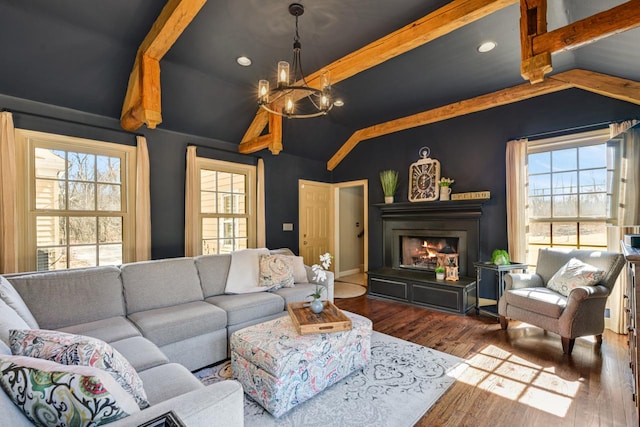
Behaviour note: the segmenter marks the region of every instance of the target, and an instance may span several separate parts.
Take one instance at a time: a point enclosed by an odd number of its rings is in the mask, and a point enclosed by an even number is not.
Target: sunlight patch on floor
[[[559,417],[564,417],[568,412],[573,400],[580,388],[580,381],[572,381],[564,379],[555,374],[553,369],[545,368],[495,346],[488,346],[480,353],[467,360],[469,367],[458,380],[466,384],[474,386],[507,399],[514,400],[531,407]]]

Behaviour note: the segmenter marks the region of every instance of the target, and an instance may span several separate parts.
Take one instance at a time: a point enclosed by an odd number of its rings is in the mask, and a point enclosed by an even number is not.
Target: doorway
[[[368,268],[368,180],[360,180],[333,184],[304,180],[299,180],[299,252],[307,265],[318,264],[320,254],[330,252],[334,257],[331,270],[335,273],[336,278],[357,274],[363,274]]]

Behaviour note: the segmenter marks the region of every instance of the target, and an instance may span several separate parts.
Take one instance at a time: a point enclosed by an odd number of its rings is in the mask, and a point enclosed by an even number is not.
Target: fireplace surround
[[[397,203],[386,205],[380,205],[383,229],[383,267],[397,270],[406,268],[415,269],[415,267],[409,267],[403,260],[402,241],[404,237],[427,238],[442,239],[452,241],[457,240],[457,246],[456,251],[459,255],[459,272],[461,276],[473,276],[473,263],[479,259],[479,228],[482,211],[482,201],[466,201],[459,201],[410,203]],[[429,266],[425,266],[425,270],[434,270]]]
[[[475,284],[473,263],[479,259],[480,220],[483,200],[465,200],[457,201],[380,204],[374,206],[380,209],[382,222],[382,267],[369,272],[369,295],[389,299],[425,306],[439,310],[464,314],[475,306]],[[460,278],[456,281],[436,280],[434,270],[439,260],[457,260]]]

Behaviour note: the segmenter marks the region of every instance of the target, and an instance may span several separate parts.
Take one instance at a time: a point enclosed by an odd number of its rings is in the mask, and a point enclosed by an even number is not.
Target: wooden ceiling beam
[[[543,81],[545,75],[552,71],[551,54],[561,51],[578,47],[640,26],[640,0],[630,0],[618,6],[548,32],[546,26],[547,0],[521,0],[521,18],[520,22],[522,55],[521,75],[532,83]]]
[[[417,127],[484,110],[575,87],[614,98],[634,103],[640,105],[640,82],[629,80],[585,70],[575,69],[547,78],[541,83],[533,85],[527,83],[454,103],[416,114],[372,126],[356,131],[341,147],[327,163],[327,169],[331,171],[362,141]]]
[[[306,80],[311,87],[320,88],[320,76],[323,71],[330,71],[332,85],[436,39],[453,31],[511,5],[516,4],[520,0],[455,0],[416,21],[403,27],[387,36],[383,37],[307,76]],[[265,111],[257,113],[239,145],[239,152],[246,152],[250,144],[253,145],[253,140],[261,135],[265,128],[267,122],[262,116],[267,114],[272,115]]]
[[[197,14],[207,0],[169,0],[162,10],[149,32],[138,49],[130,77],[121,115],[121,125],[125,130],[134,131],[146,124],[148,128],[154,129],[162,120],[161,111],[160,61]]]

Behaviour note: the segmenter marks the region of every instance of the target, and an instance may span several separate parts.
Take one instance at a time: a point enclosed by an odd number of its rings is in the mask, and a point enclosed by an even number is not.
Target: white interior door
[[[333,220],[332,216],[333,208],[333,193],[331,184],[304,180],[299,180],[299,243],[300,255],[303,256],[305,264],[309,265],[318,264],[320,255],[328,252],[332,253]]]

